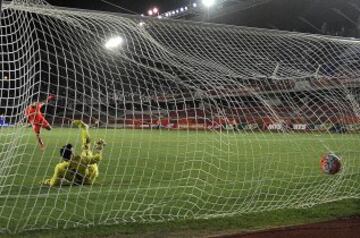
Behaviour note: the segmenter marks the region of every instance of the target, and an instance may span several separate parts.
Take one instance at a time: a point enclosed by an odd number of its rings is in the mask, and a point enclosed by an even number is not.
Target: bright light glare
[[[158,13],[158,8],[154,7],[152,10],[153,13],[156,14]]]
[[[148,13],[149,16],[152,16],[153,14],[153,10],[149,10]]]
[[[183,12],[184,10],[184,8],[180,8],[180,11]]]
[[[202,0],[202,4],[207,7],[210,7],[214,5],[215,4],[215,0]]]
[[[111,38],[106,42],[105,47],[108,49],[114,49],[122,45],[124,41],[122,37],[118,36],[119,37],[115,37]]]
[[[196,8],[197,7],[197,3],[193,3],[193,7]]]

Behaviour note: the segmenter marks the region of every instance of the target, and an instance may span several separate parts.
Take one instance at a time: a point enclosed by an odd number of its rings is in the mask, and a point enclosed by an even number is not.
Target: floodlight
[[[184,8],[180,8],[180,11],[183,12],[184,10]]]
[[[153,13],[156,14],[159,12],[158,8],[156,7],[155,6],[152,10]]]
[[[153,15],[153,10],[149,9],[151,10],[148,10],[148,15],[151,16]]]
[[[117,37],[113,37],[108,40],[105,44],[105,48],[110,49],[108,50],[114,49],[122,45],[124,41],[124,39],[122,37],[118,36]]]
[[[214,5],[215,4],[215,0],[202,0],[202,4],[206,7],[210,7]]]

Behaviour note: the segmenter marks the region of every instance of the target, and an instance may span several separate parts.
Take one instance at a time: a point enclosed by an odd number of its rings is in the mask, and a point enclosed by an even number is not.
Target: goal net
[[[111,13],[58,8],[41,1],[14,1],[2,5],[0,32],[0,86],[0,231],[7,232],[134,222],[157,222],[186,219],[203,219],[290,208],[304,208],[323,203],[350,198],[360,198],[359,126],[360,100],[360,40],[251,28],[149,18]],[[92,143],[101,138],[107,142],[102,159],[98,164],[100,174],[92,185],[64,186],[42,186],[41,182],[52,176],[56,165],[62,161],[59,151],[62,146],[71,143],[77,154],[81,153],[80,130],[71,125],[73,120],[81,120],[88,125]],[[51,94],[57,98],[45,105],[43,115],[52,127],[51,131],[42,130],[41,135],[46,146],[44,151],[39,150],[35,134],[23,112],[31,103],[44,101]],[[334,175],[326,175],[320,170],[319,159],[326,153],[334,153],[341,158],[341,171]]]

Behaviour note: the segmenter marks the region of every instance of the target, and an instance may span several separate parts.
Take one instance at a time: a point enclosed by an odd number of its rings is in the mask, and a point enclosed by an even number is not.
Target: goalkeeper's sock
[[[83,122],[84,121],[79,120],[75,120],[71,123],[74,125],[82,129],[88,129],[88,125]]]
[[[99,139],[95,144],[95,150],[98,152],[102,151],[102,150],[106,144],[104,140],[103,139]]]

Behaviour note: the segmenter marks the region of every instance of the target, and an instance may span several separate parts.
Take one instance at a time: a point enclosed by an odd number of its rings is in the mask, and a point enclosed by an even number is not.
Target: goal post
[[[360,198],[359,161],[360,41],[355,39],[305,34],[253,28],[151,18],[103,12],[53,7],[42,0],[3,2],[0,29],[1,64],[0,71],[0,117],[8,126],[0,126],[0,232],[21,232],[30,230],[64,228],[105,224],[140,222],[163,222],[172,220],[203,219],[292,208],[307,208],[319,204],[351,198]],[[81,182],[50,187],[42,185],[64,161],[59,152],[64,145],[72,144],[76,155],[83,155],[83,146],[89,146],[96,154],[98,144],[93,145],[101,138],[107,142],[98,163],[98,177],[84,185],[82,179],[95,170],[92,163],[86,164],[84,172],[78,167],[67,172],[76,174]],[[57,98],[44,106],[43,113],[53,130],[40,132],[46,146],[44,151],[39,150],[33,129],[29,124],[24,112],[31,103],[44,101],[51,94]],[[333,153],[341,159],[341,171],[333,175],[324,174],[320,169],[320,159],[326,153]],[[85,136],[84,125],[74,127],[73,120],[81,120],[89,126],[89,138]]]

